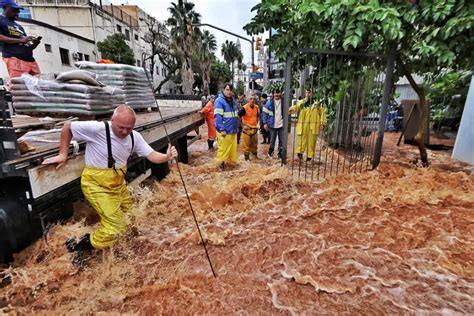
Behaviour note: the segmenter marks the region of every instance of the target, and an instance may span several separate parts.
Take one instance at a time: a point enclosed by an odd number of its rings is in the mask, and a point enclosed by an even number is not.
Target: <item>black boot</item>
[[[244,154],[245,160],[246,161],[250,160],[249,159],[249,155],[248,154]]]
[[[214,140],[212,140],[208,139],[207,141],[208,145],[208,149],[210,150],[214,148],[213,147]]]
[[[298,153],[297,155],[298,159],[301,159],[299,160],[303,159],[303,154],[302,153]]]
[[[77,240],[74,238],[72,238],[66,241],[66,246],[69,252],[75,252],[80,251],[93,250],[94,248],[90,242],[90,234],[86,234]]]

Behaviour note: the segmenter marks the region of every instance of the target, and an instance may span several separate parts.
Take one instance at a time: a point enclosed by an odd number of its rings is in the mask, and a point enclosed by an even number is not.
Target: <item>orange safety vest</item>
[[[257,104],[254,104],[253,109],[250,105],[250,103],[247,103],[244,107],[246,113],[245,114],[242,118],[242,120],[244,124],[249,126],[255,128],[258,126],[258,118],[259,108]]]

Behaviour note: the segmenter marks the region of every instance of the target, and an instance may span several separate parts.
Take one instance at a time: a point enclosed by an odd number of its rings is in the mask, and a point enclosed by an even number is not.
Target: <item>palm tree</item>
[[[212,54],[217,48],[217,44],[215,36],[206,29],[201,36],[201,44],[200,57],[202,64],[201,71],[202,69],[203,87],[203,95],[209,95],[210,73],[211,58]]]
[[[233,84],[234,76],[234,65],[235,61],[238,61],[238,64],[242,63],[243,56],[242,53],[239,48],[234,42],[226,40],[222,45],[221,50],[221,52],[226,63],[230,66],[231,66],[232,72],[231,70],[232,76],[232,82]]]
[[[181,72],[183,91],[186,94],[193,94],[192,88],[194,81],[194,75],[192,69],[192,58],[193,44],[200,34],[199,28],[194,28],[190,25],[200,23],[200,14],[194,11],[195,4],[186,0],[177,0],[177,2],[173,2],[168,9],[171,15],[166,22],[171,28],[172,40],[182,64],[181,68]]]

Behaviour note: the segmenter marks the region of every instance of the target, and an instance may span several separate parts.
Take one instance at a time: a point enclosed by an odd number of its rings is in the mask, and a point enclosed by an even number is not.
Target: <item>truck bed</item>
[[[58,131],[42,135],[39,135],[34,138],[39,140],[37,141],[27,140],[28,144],[34,147],[35,151],[24,154],[19,158],[9,161],[9,163],[16,164],[20,163],[23,161],[31,159],[35,159],[46,156],[54,155],[59,150],[59,144],[60,132]],[[162,124],[162,121],[159,112],[144,112],[140,113],[137,113],[137,118],[135,130],[140,132],[141,131],[152,126]],[[160,107],[163,117],[163,121],[166,123],[178,119],[183,116],[195,113],[198,109],[194,108],[178,107]],[[26,128],[30,123],[30,127],[36,127],[46,124],[41,122],[36,118],[29,117],[14,121],[13,122],[15,128]]]

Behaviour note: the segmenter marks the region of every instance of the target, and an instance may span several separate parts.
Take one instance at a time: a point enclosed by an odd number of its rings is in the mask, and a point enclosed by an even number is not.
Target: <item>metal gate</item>
[[[363,53],[331,51],[312,49],[301,49],[292,53],[286,60],[283,115],[285,119],[282,155],[282,162],[286,162],[292,176],[298,180],[315,181],[342,173],[362,172],[375,168],[379,164],[384,133],[385,119],[389,102],[395,54],[386,55]]]

